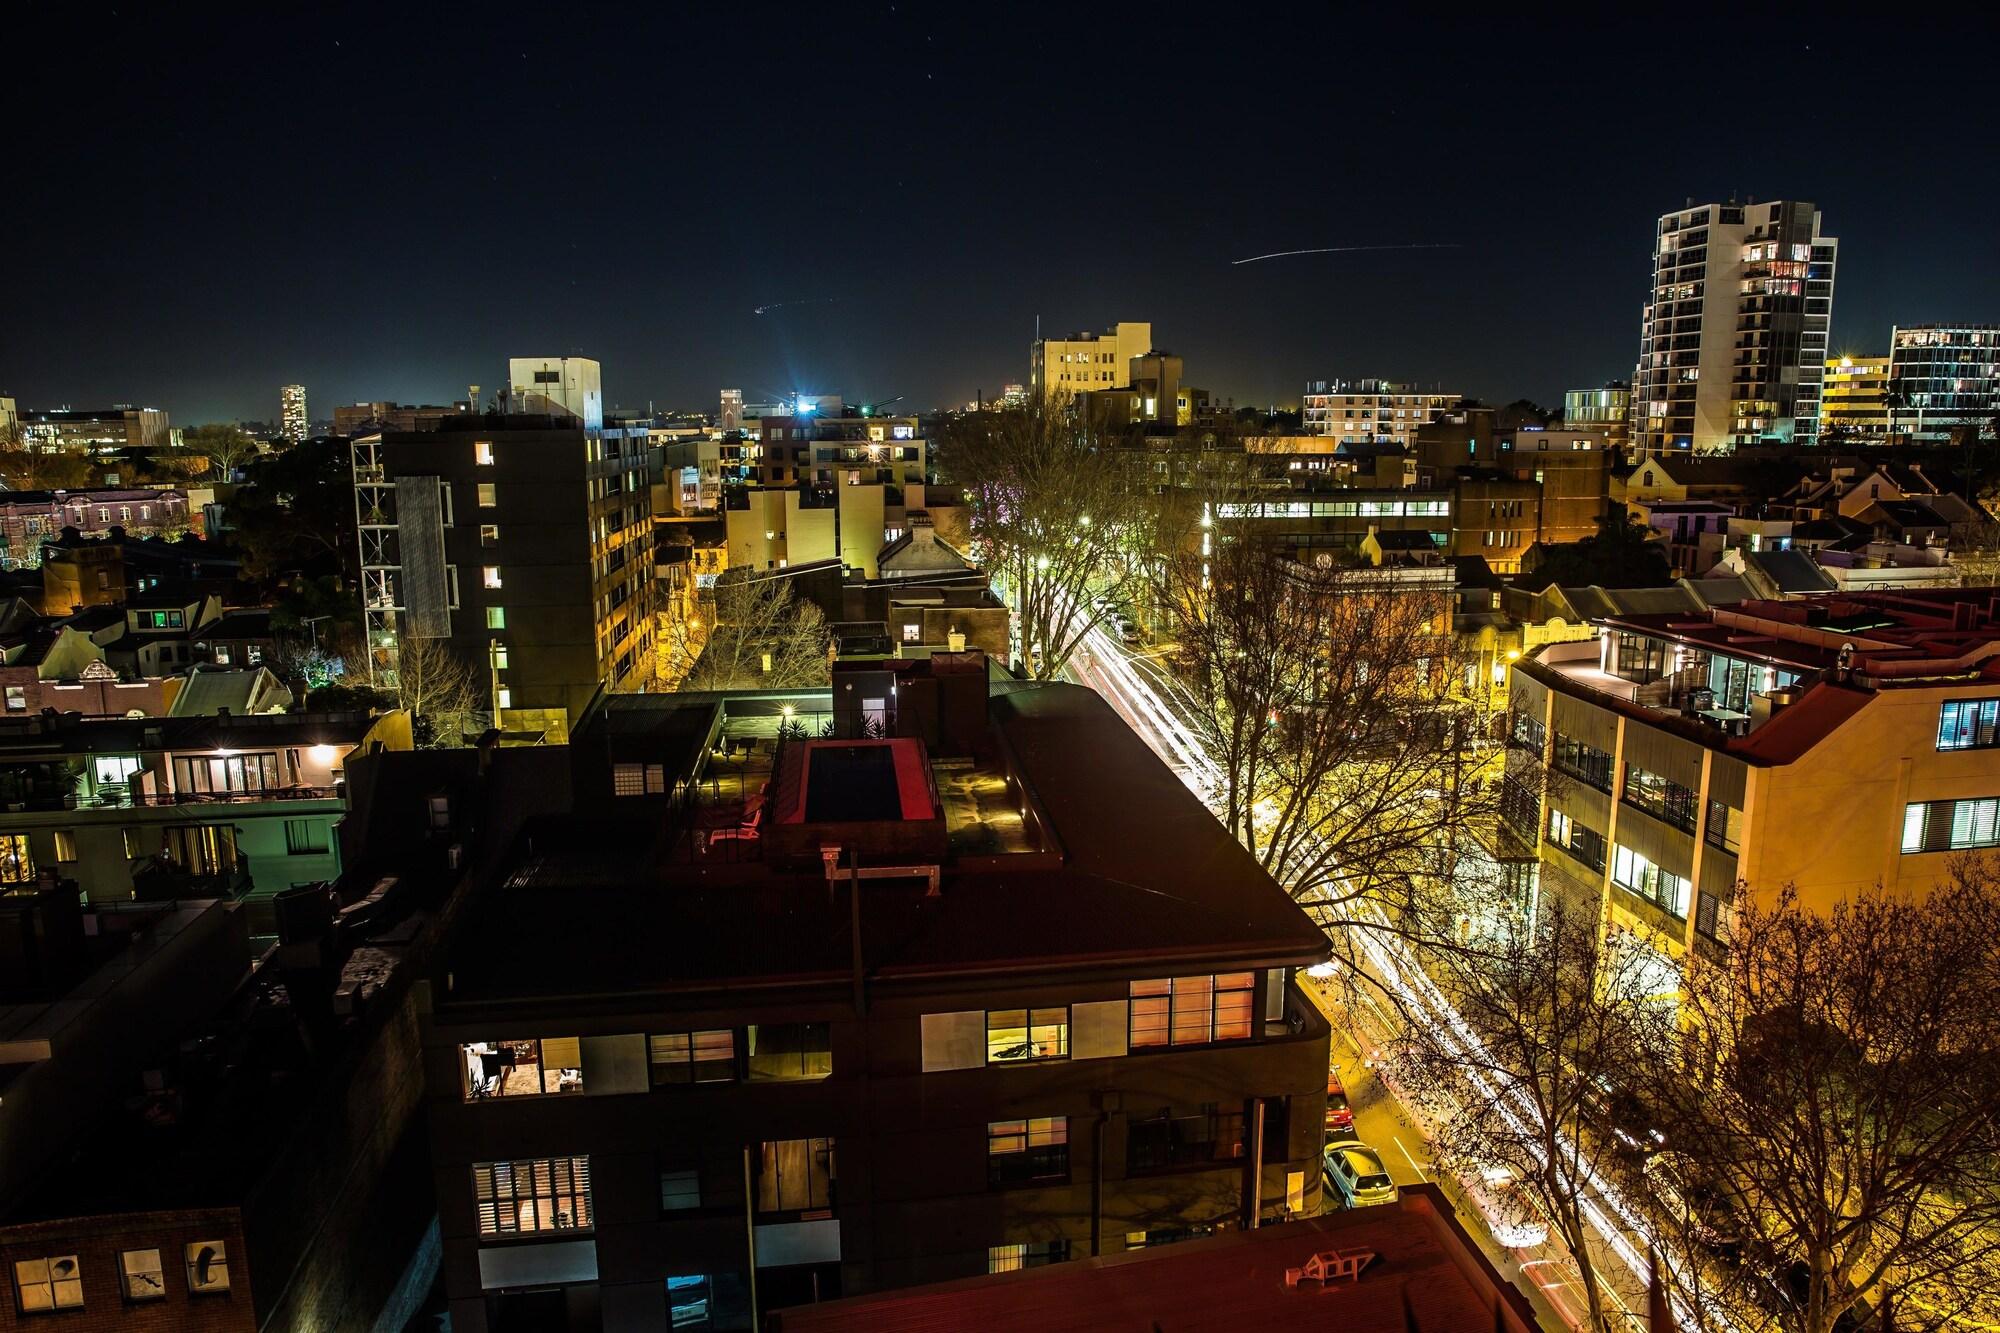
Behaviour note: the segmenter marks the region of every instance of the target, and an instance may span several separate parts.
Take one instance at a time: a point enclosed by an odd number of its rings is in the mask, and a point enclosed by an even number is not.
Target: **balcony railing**
[[[139,803],[146,806],[159,806],[260,803],[278,801],[332,800],[340,798],[343,789],[339,786],[290,786],[252,791],[143,793],[139,798]]]

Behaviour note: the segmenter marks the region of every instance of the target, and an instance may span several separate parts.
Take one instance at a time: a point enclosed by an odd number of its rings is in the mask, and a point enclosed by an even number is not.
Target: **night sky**
[[[588,19],[572,4],[466,8],[456,18],[392,10],[325,13],[32,4],[11,18],[4,76],[11,204],[0,227],[0,389],[27,408],[131,401],[169,408],[175,422],[276,417],[278,385],[303,381],[316,419],[357,398],[441,402],[499,384],[507,355],[582,353],[603,361],[607,404],[710,409],[725,384],[756,398],[794,388],[931,407],[1022,380],[1037,314],[1049,333],[1146,318],[1195,383],[1241,402],[1294,402],[1308,377],[1384,375],[1505,400],[1627,377],[1634,362],[1653,218],[1694,198],[1814,199],[1843,245],[1833,316],[1835,349],[1885,350],[1892,322],[2000,321],[2000,193],[1992,111],[1994,21],[1917,31],[1877,10],[1850,21],[1824,10],[1665,9],[1609,26],[1452,23],[1442,10],[1383,6],[1406,20],[1204,16],[1165,6],[865,7],[664,6]],[[1246,256],[1301,247],[1388,244],[1459,246],[1230,264]]]

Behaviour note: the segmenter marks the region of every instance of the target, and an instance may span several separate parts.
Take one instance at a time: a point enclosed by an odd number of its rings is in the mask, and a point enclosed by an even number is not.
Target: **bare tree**
[[[209,458],[225,480],[232,478],[236,468],[260,452],[259,443],[233,423],[210,423],[189,428],[183,433],[184,447],[187,452]]]
[[[802,687],[827,683],[830,639],[820,608],[796,594],[787,578],[753,576],[743,571],[732,571],[719,577],[711,596],[701,598],[696,615],[665,619],[657,649],[662,656],[662,673],[685,691]]]
[[[1191,538],[1162,538],[1160,600],[1173,614],[1173,665],[1186,688],[1184,701],[1220,771],[1215,801],[1230,832],[1325,922],[1391,929],[1436,942],[1450,942],[1467,918],[1498,906],[1467,901],[1484,887],[1461,873],[1498,808],[1498,788],[1481,773],[1488,712],[1464,687],[1467,663],[1453,636],[1450,572],[1442,566],[1375,567],[1302,562],[1258,534],[1242,503],[1204,504]]]
[[[940,469],[967,494],[974,550],[982,566],[995,578],[1016,613],[1024,667],[1035,680],[1055,679],[1092,629],[1108,620],[1112,607],[1141,588],[1147,535],[1145,492],[1127,464],[1090,431],[1088,414],[1077,410],[1072,399],[1058,398],[996,413],[969,414],[951,422],[941,442]]]
[[[1988,858],[1959,862],[1936,891],[1921,901],[1876,890],[1816,911],[1787,891],[1768,904],[1740,898],[1725,951],[1700,951],[1688,963],[1678,1052],[1658,1093],[1675,1111],[1675,1138],[1689,1145],[1747,1260],[1738,1272],[1758,1282],[1721,1282],[1711,1302],[1746,1310],[1757,1325],[1824,1333],[1864,1306],[1891,1306],[1900,1332],[1986,1325],[2000,1313],[2000,922],[2000,867]]]
[[[476,726],[479,715],[488,710],[487,685],[481,675],[452,651],[449,640],[403,635],[398,638],[393,692],[397,706],[409,711],[420,744],[430,746],[456,746],[464,743],[464,736]]]
[[[1477,1041],[1449,1021],[1412,1022],[1391,1064],[1399,1096],[1431,1111],[1430,1144],[1436,1166],[1464,1183],[1497,1235],[1529,1232],[1534,1218],[1546,1218],[1576,1264],[1587,1299],[1588,1329],[1623,1329],[1623,1311],[1606,1306],[1596,1256],[1599,1239],[1588,1214],[1609,1183],[1626,1175],[1630,1152],[1598,1112],[1618,1102],[1667,1047],[1673,1012],[1652,996],[1651,951],[1647,943],[1602,933],[1597,912],[1555,898],[1540,912],[1508,918],[1483,934],[1480,949],[1448,953],[1435,959],[1432,976],[1445,1003],[1463,1017]]]

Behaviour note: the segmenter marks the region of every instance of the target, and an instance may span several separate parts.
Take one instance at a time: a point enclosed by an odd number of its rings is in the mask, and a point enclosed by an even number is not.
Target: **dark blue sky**
[[[10,209],[0,231],[0,389],[28,407],[144,400],[185,424],[225,416],[275,418],[279,383],[305,382],[316,418],[361,397],[441,402],[499,381],[507,355],[582,352],[604,362],[607,402],[711,407],[721,385],[948,404],[1021,378],[1037,314],[1050,332],[1145,317],[1198,383],[1243,402],[1294,399],[1307,377],[1391,375],[1501,399],[1557,395],[1631,371],[1654,216],[1692,197],[1812,198],[1841,242],[1835,344],[1883,350],[1892,322],[2000,319],[2000,197],[1990,123],[1994,19],[1924,30],[1809,11],[1715,10],[1707,32],[1692,17],[1472,24],[1401,6],[1402,20],[1083,6],[678,7],[591,14],[570,5],[454,12],[210,10],[31,4],[9,36]],[[1458,249],[1301,257],[1233,268],[1231,259],[1301,246],[1450,243]]]

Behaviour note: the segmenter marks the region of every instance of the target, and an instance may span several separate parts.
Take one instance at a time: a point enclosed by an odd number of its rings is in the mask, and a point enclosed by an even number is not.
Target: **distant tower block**
[[[309,422],[304,385],[285,385],[281,389],[281,436],[295,444],[303,442],[309,433]]]

